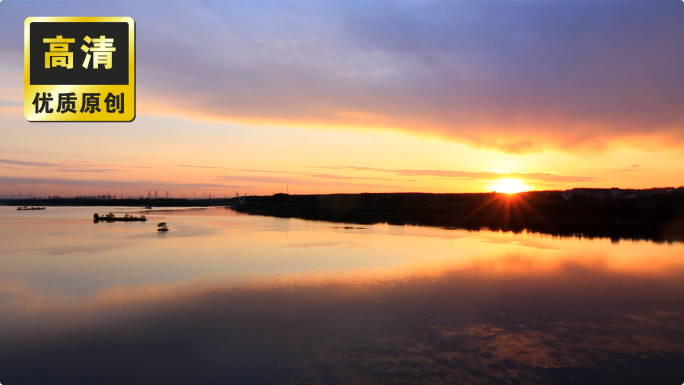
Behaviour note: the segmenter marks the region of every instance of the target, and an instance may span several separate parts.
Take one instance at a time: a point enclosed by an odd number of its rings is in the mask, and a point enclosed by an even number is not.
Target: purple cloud
[[[210,117],[249,124],[386,128],[425,134],[518,153],[550,148],[598,147],[619,139],[639,145],[646,136],[670,147],[684,144],[684,87],[684,50],[680,49],[684,28],[684,9],[679,1],[515,2],[244,2],[171,2],[160,9],[156,3],[9,2],[0,4],[0,60],[20,77],[23,59],[22,26],[24,18],[35,14],[35,5],[40,3],[41,15],[131,15],[138,23],[138,88],[141,113],[157,109],[184,116]]]

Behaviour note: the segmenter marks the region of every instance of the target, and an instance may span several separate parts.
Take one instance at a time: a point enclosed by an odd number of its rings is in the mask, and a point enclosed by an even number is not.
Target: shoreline
[[[236,211],[249,214],[357,224],[378,224],[433,226],[477,231],[483,229],[495,231],[511,231],[516,233],[524,231],[560,236],[579,236],[589,238],[609,238],[616,242],[623,240],[647,240],[659,242],[684,241],[684,191],[664,194],[654,194],[633,199],[604,199],[586,196],[580,196],[566,199],[561,191],[520,193],[512,195],[492,193],[455,194],[404,193],[379,193],[312,195],[295,195],[279,194],[263,197],[251,197],[243,204],[233,207]]]
[[[108,200],[73,198],[45,199],[25,199],[0,202],[7,206],[26,206],[37,205],[49,207],[64,206],[123,206],[144,208],[150,206],[155,208],[174,207],[230,207],[238,212],[247,214],[353,224],[378,224],[430,226],[478,231],[483,229],[495,231],[530,232],[560,236],[577,236],[589,238],[609,238],[616,242],[623,240],[646,240],[658,242],[684,241],[684,190],[666,193],[654,193],[631,199],[575,195],[569,198],[564,191],[538,191],[515,194],[485,193],[445,194],[415,193],[380,193],[301,195],[276,194],[271,196],[250,196],[240,205],[238,198],[192,199],[112,199]]]

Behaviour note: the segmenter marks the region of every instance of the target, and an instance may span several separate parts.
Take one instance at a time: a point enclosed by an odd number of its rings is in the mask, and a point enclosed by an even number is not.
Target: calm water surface
[[[93,212],[138,212],[129,208],[52,208],[30,212],[0,206],[0,382],[4,385],[59,384],[228,384],[251,383],[352,384],[400,383],[439,384],[681,384],[684,380],[684,244],[557,238],[545,235],[447,230],[438,228],[340,224],[242,215],[225,208],[152,210],[146,223],[92,223]],[[168,222],[171,232],[156,233],[157,222]]]

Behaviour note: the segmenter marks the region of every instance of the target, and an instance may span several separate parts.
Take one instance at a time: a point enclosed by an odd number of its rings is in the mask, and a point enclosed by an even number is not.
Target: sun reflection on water
[[[191,378],[196,382],[219,380],[234,383],[382,382],[390,378],[442,382],[493,383],[515,378],[521,383],[561,383],[571,370],[575,379],[612,379],[606,373],[625,372],[638,382],[645,373],[662,382],[684,349],[684,245],[628,240],[615,245],[608,239],[585,240],[528,233],[478,232],[421,227],[379,225],[339,226],[321,222],[232,215],[222,208],[193,212],[148,214],[153,225],[96,225],[80,219],[86,210],[63,209],[9,226],[10,220],[0,217],[0,231],[5,241],[0,246],[0,371],[17,383],[39,383],[40,373],[57,372],[72,383],[85,382],[89,374],[73,363],[88,361],[102,384],[113,383],[122,365],[138,373],[141,383],[179,383],[178,378]],[[155,236],[154,223],[162,221],[173,223],[174,231],[163,238]],[[45,370],[20,371],[24,362]],[[163,371],[150,371],[150,367],[164,367]]]

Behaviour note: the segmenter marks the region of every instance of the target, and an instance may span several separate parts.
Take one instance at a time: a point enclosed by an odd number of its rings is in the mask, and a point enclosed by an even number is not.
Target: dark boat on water
[[[161,232],[165,232],[169,231],[169,229],[166,223],[167,222],[162,222],[157,225],[157,231]]]
[[[45,207],[32,207],[24,206],[22,207],[18,207],[17,210],[20,211],[24,211],[41,210],[45,210]]]
[[[93,215],[94,223],[103,222],[143,222],[147,221],[145,214],[138,217],[132,215],[126,214],[121,217],[117,217],[112,213],[100,215],[96,213]]]

